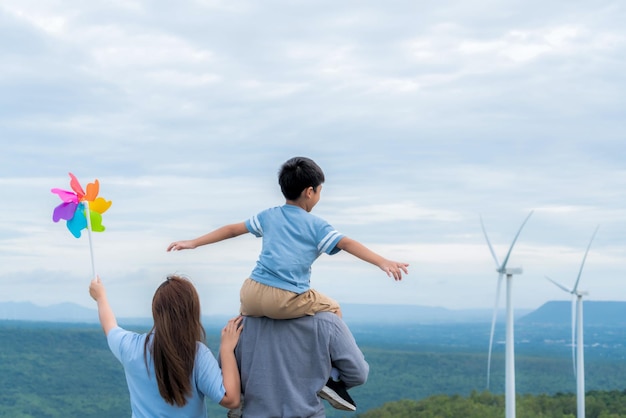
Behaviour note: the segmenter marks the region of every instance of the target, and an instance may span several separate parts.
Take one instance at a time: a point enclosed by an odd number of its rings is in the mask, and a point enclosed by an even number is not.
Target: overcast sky
[[[114,203],[102,218],[107,230],[92,236],[95,265],[108,290],[117,314],[149,316],[153,291],[169,272],[189,274],[200,291],[204,313],[237,313],[239,287],[254,266],[262,241],[250,235],[191,251],[165,253],[171,241],[196,237],[224,224],[243,221],[263,209],[285,203],[277,184],[277,170],[286,159],[299,154],[313,158],[327,174],[321,200],[313,211],[339,230],[388,258],[410,263],[410,274],[398,284],[375,267],[346,254],[320,257],[313,267],[312,286],[344,303],[413,304],[457,308],[492,308],[498,275],[480,226],[481,214],[498,258],[502,259],[523,219],[534,210],[513,251],[509,267],[523,267],[523,274],[514,277],[514,305],[533,309],[550,300],[569,300],[569,296],[545,279],[545,275],[572,287],[593,231],[600,226],[583,271],[579,288],[590,292],[588,300],[626,300],[626,54],[625,3],[618,1],[337,1],[245,1],[235,0],[159,1],[3,0],[0,6],[0,192],[0,301],[30,301],[42,305],[71,302],[94,308],[87,291],[92,269],[87,235],[77,239],[50,217],[59,200],[50,188],[69,188],[69,171],[84,185],[99,178],[101,195]]]

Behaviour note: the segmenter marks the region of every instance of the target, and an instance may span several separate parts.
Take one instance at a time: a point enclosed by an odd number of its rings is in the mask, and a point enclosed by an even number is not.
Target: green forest
[[[480,393],[475,391],[465,398],[458,395],[435,395],[420,401],[404,400],[388,403],[379,408],[357,415],[360,418],[454,418],[458,417],[469,418],[502,418],[505,406],[504,395],[495,395],[485,391]],[[524,395],[516,397],[516,418],[576,418],[576,395],[558,393],[554,395]],[[609,418],[626,417],[626,391],[591,391],[585,396],[586,406],[586,417],[593,418]]]
[[[0,417],[14,418],[45,417],[117,418],[130,416],[129,400],[122,367],[110,352],[101,329],[97,325],[58,324],[0,321]],[[346,413],[327,407],[328,417],[476,417],[503,416],[504,359],[501,349],[494,351],[491,393],[486,390],[486,353],[481,344],[463,343],[456,336],[454,344],[415,344],[415,339],[428,341],[428,330],[420,329],[410,338],[381,337],[373,327],[366,327],[362,332],[357,329],[354,334],[370,365],[370,373],[367,384],[349,391],[357,404],[357,413]],[[570,417],[575,415],[575,385],[570,354],[566,347],[544,349],[528,346],[519,348],[516,359],[518,404],[518,417]],[[623,348],[591,352],[586,361],[587,417],[626,417],[623,407],[626,403],[625,387],[626,361]],[[207,328],[207,344],[216,353],[219,341],[219,328]],[[225,410],[218,405],[209,404],[209,417],[225,417]],[[146,329],[127,327],[141,332]],[[432,329],[439,335],[441,329]]]

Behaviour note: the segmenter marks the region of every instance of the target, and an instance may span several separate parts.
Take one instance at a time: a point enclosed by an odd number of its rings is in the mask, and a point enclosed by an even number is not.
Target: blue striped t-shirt
[[[255,267],[252,272],[250,278],[263,284],[298,293],[302,293],[310,288],[311,265],[323,253],[331,255],[341,250],[335,246],[344,235],[340,233],[324,220],[295,205],[285,204],[285,205],[264,210],[245,222],[248,231],[258,237],[262,237],[263,241],[261,253]]]

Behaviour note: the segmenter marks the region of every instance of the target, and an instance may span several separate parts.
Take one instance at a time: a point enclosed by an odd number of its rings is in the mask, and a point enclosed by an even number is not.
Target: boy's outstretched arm
[[[97,303],[99,319],[105,335],[108,335],[109,331],[117,326],[116,318],[108,302],[106,291],[99,277],[97,277],[92,280],[89,288],[89,292],[91,296]]]
[[[174,251],[186,249],[193,249],[200,246],[214,243],[239,236],[249,232],[248,231],[244,222],[231,224],[221,227],[204,235],[191,240],[175,241],[168,246],[167,251]]]
[[[337,247],[365,261],[375,265],[385,272],[389,277],[393,277],[397,281],[402,280],[402,272],[408,275],[408,263],[398,262],[387,259],[369,249],[362,244],[348,237],[344,237],[337,243]]]

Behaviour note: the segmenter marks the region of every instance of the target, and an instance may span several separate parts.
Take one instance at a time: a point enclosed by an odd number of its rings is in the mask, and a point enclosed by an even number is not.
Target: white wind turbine
[[[572,355],[574,374],[577,380],[577,418],[585,418],[585,389],[584,366],[584,349],[583,326],[583,297],[589,293],[578,290],[578,287],[583,269],[588,253],[599,227],[598,225],[593,233],[584,255],[574,287],[571,290],[546,276],[546,278],[558,287],[572,295],[572,307],[571,312],[572,324]]]
[[[523,228],[533,212],[532,210],[523,222],[514,238],[503,262],[500,263],[490,242],[488,237],[481,216],[481,226],[491,253],[496,264],[496,270],[498,273],[498,277],[495,303],[492,320],[489,345],[487,379],[487,389],[489,386],[491,358],[495,325],[497,314],[501,284],[504,275],[506,275],[506,329],[505,352],[505,414],[506,418],[515,418],[515,374],[514,351],[514,332],[513,307],[511,298],[512,288],[512,275],[522,273],[522,268],[507,268],[507,264],[513,248]]]

